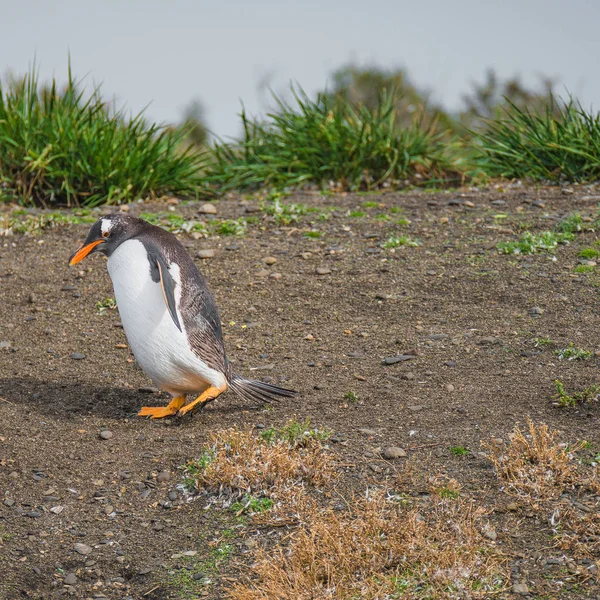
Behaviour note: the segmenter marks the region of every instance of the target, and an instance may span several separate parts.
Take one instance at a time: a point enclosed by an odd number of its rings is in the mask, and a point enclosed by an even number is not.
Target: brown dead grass
[[[276,498],[288,496],[290,489],[308,485],[318,487],[330,481],[336,474],[333,465],[334,457],[324,446],[317,430],[305,432],[296,421],[291,421],[280,430],[287,434],[283,438],[274,430],[268,430],[269,436],[257,434],[248,428],[244,429],[232,428],[211,433],[211,441],[199,459],[189,462],[186,466],[188,486],[207,493],[233,497],[246,494]],[[300,431],[297,435],[287,435],[290,430]]]
[[[579,480],[577,465],[574,459],[574,454],[583,447],[580,443],[569,446],[557,441],[558,433],[549,430],[547,425],[543,423],[537,425],[528,417],[526,432],[522,431],[518,424],[509,435],[509,442],[504,444],[484,443],[483,447],[487,450],[487,456],[492,463],[499,478],[507,483],[506,492],[532,501],[536,501],[559,497],[565,490],[573,487]]]
[[[484,539],[480,532],[485,523],[485,512],[470,502],[459,499],[443,500],[434,497],[428,507],[414,507],[381,489],[351,504],[349,510],[339,511],[327,509],[304,516],[307,526],[301,527],[291,534],[287,545],[271,551],[259,550],[252,577],[234,587],[228,595],[234,600],[289,600],[417,598],[458,598],[468,591],[472,598],[483,598],[506,587],[507,576],[503,558]]]
[[[483,444],[499,478],[507,483],[506,492],[519,497],[535,510],[544,515],[551,529],[554,546],[561,550],[571,552],[575,558],[597,558],[600,554],[600,489],[597,466],[584,465],[575,454],[585,446],[580,442],[569,445],[558,441],[558,432],[552,431],[543,423],[536,425],[528,418],[526,434],[517,425],[509,436],[509,443],[502,445],[490,443]]]

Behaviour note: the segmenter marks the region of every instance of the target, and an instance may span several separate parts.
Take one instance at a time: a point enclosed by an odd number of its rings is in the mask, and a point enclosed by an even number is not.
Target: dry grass
[[[309,422],[299,423],[293,419],[280,429],[270,428],[258,435],[248,428],[242,430],[235,428],[219,431],[212,434],[210,443],[204,450],[199,459],[190,462],[185,466],[187,487],[212,495],[217,495],[230,500],[246,495],[269,497],[277,500],[289,497],[290,490],[296,490],[306,485],[321,486],[336,476],[333,467],[333,455],[326,450],[322,442],[327,434],[311,427]]]
[[[509,436],[509,443],[504,445],[484,444],[498,477],[507,483],[506,492],[520,497],[530,506],[545,515],[552,532],[554,546],[563,551],[571,552],[575,558],[597,558],[600,554],[600,484],[598,480],[598,466],[586,465],[575,456],[585,445],[581,442],[571,445],[559,442],[557,432],[549,430],[546,424],[535,425],[529,418],[526,425],[528,433],[524,433],[517,425]]]
[[[287,547],[280,546],[271,551],[259,550],[253,570],[253,577],[234,586],[228,596],[234,600],[288,600],[355,599],[374,600],[392,598],[459,598],[468,592],[472,598],[486,597],[504,588],[507,580],[502,557],[485,543],[480,531],[485,522],[483,510],[466,501],[434,499],[427,508],[410,506],[381,489],[350,505],[349,510],[339,511],[328,509],[305,516],[308,526],[299,528],[291,534]]]
[[[535,425],[528,417],[526,433],[517,424],[509,437],[509,443],[502,444],[488,443],[483,444],[499,478],[507,483],[506,492],[534,501],[559,497],[564,491],[573,487],[578,481],[577,464],[574,459],[574,455],[583,445],[577,444],[571,446],[557,441],[558,433],[550,430],[546,424]]]

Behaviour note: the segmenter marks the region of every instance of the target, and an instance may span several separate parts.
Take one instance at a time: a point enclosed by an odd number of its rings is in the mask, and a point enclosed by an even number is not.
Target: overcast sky
[[[420,2],[399,0],[195,0],[0,0],[0,72],[24,73],[36,55],[42,78],[66,79],[68,55],[70,51],[74,73],[92,83],[102,82],[103,93],[136,112],[148,105],[147,116],[158,121],[178,122],[186,105],[196,97],[204,103],[210,129],[221,137],[239,133],[238,113],[241,99],[250,113],[258,113],[265,102],[258,90],[260,81],[267,81],[276,91],[284,90],[290,80],[300,83],[309,94],[323,88],[332,70],[350,61],[363,65],[406,68],[415,83],[432,91],[433,98],[454,109],[473,80],[482,80],[486,69],[493,66],[501,77],[520,75],[526,83],[536,84],[541,74],[556,78],[586,106],[600,107],[600,2],[596,0],[424,0]]]

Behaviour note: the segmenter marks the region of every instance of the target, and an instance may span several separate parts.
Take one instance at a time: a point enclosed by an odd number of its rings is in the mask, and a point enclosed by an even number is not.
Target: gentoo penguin
[[[69,265],[75,265],[91,253],[100,252],[108,257],[107,265],[126,337],[138,363],[155,384],[173,396],[167,407],[143,407],[137,415],[161,418],[176,414],[180,416],[205,405],[229,388],[245,400],[272,401],[279,396],[292,397],[296,392],[265,383],[246,379],[234,372],[226,357],[222,337],[221,323],[214,299],[204,279],[192,259],[174,235],[139,218],[122,214],[112,214],[101,218],[92,226],[83,244],[69,259]],[[196,398],[184,406],[187,394],[196,394]]]

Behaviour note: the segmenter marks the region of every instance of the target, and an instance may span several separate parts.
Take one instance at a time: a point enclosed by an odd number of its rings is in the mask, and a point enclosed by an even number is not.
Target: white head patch
[[[101,233],[105,233],[109,232],[112,227],[112,223],[110,219],[101,219]]]

